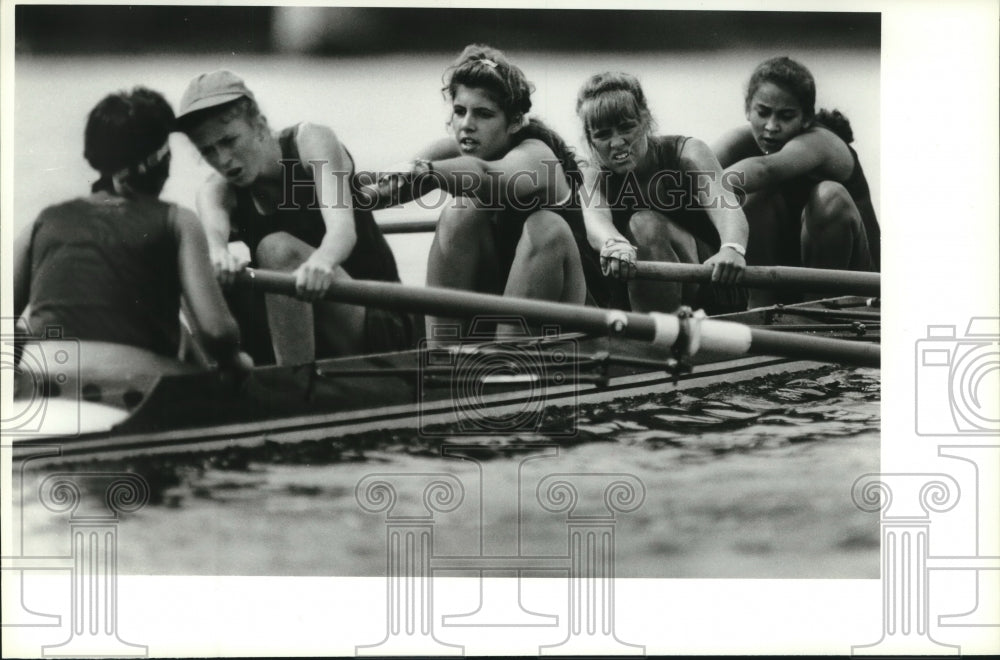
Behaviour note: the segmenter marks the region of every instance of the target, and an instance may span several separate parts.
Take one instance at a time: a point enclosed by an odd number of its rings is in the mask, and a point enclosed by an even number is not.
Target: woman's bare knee
[[[445,208],[440,215],[436,230],[435,239],[439,249],[445,251],[456,249],[465,249],[468,245],[477,243],[488,230],[493,213],[472,207],[470,202],[457,202],[453,205]]]
[[[634,213],[629,219],[629,229],[633,239],[640,245],[653,245],[670,242],[670,227],[667,217],[654,211],[644,210]]]
[[[522,232],[521,242],[532,254],[542,252],[548,255],[562,254],[571,249],[575,249],[575,241],[569,226],[561,216],[551,211],[536,211],[526,219]]]
[[[299,239],[286,232],[275,232],[264,237],[258,245],[255,255],[257,263],[264,268],[279,270],[291,270],[296,268],[304,262],[314,249]]]
[[[861,219],[860,214],[850,194],[842,184],[832,181],[823,181],[815,186],[808,200],[803,218],[804,228],[809,234],[816,235],[832,229],[843,230],[855,230],[861,228]]]
[[[645,210],[634,213],[630,219],[629,229],[639,249],[639,258],[645,260],[691,263],[697,263],[699,259],[696,241],[691,234],[677,225],[666,215],[653,211]]]

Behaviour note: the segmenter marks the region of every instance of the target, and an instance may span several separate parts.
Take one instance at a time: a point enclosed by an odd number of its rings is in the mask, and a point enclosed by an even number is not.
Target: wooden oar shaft
[[[880,356],[880,346],[876,344],[833,339],[808,335],[765,330],[761,331],[754,328],[752,352],[756,354],[772,355],[813,360],[820,362],[830,362],[879,368],[881,363]]]
[[[616,334],[632,339],[665,345],[664,334],[669,334],[668,315],[653,315],[602,309],[553,302],[514,298],[449,289],[405,286],[397,283],[355,280],[338,280],[331,285],[325,296],[328,300],[401,311],[453,317],[469,317],[479,315],[519,317],[529,324],[558,326],[560,330],[599,335]],[[879,345],[818,337],[789,335],[785,333],[748,327],[737,323],[709,319],[702,322],[700,338],[704,349],[721,351],[729,355],[755,354],[805,358],[862,366],[877,367],[881,364]],[[295,295],[295,278],[289,273],[248,269],[239,274],[238,281],[269,293]],[[742,343],[743,348],[731,348]]]
[[[596,334],[608,333],[608,312],[602,309],[544,301],[515,298],[450,289],[406,286],[394,283],[362,280],[341,280],[333,283],[326,293],[326,299],[337,301],[400,311],[454,317],[465,317],[479,315],[521,317],[529,324],[558,326],[564,330]],[[290,273],[246,269],[238,276],[241,280],[267,292],[295,295],[295,279]],[[625,314],[627,325],[622,334],[637,340],[652,341],[655,334],[655,323],[649,315]]]
[[[432,233],[436,230],[437,224],[437,219],[424,220],[390,222],[378,222],[379,228],[383,234],[418,233]]]
[[[749,266],[745,269],[741,285],[753,288],[774,288],[793,289],[811,293],[853,294],[867,296],[880,296],[880,273],[776,266]],[[637,264],[637,277],[641,279],[680,282],[707,283],[711,281],[712,267],[704,265],[646,261]]]

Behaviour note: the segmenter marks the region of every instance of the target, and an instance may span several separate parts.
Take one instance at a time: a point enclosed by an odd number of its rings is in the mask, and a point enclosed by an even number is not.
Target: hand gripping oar
[[[871,367],[880,367],[880,347],[876,344],[793,334],[751,327],[738,323],[704,318],[682,321],[675,315],[657,313],[645,314],[439,288],[405,286],[397,283],[356,280],[338,280],[331,285],[324,296],[329,300],[393,310],[447,316],[468,317],[478,315],[517,316],[534,325],[551,324],[565,330],[597,335],[613,334],[669,348],[680,342],[689,348],[705,350],[731,357],[751,354],[780,356]],[[295,295],[295,278],[291,273],[246,269],[237,275],[237,282],[270,293]]]
[[[740,285],[752,288],[769,289],[787,289],[813,293],[822,293],[842,295],[880,296],[880,274],[871,272],[779,266],[748,266],[744,271]],[[710,283],[713,268],[705,265],[650,261],[637,262],[637,279],[677,282]],[[425,220],[380,222],[379,227],[383,234],[412,233],[428,233],[436,230],[437,219]]]
[[[790,289],[813,293],[823,293],[845,295],[880,296],[880,273],[792,267],[770,266],[747,266],[739,285],[752,288],[771,289]],[[707,265],[646,261],[637,264],[637,279],[682,282],[711,283],[712,267]]]

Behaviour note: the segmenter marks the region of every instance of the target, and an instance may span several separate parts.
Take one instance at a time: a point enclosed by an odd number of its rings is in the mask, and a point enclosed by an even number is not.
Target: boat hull
[[[553,410],[633,396],[738,382],[772,374],[796,372],[823,366],[816,361],[760,356],[726,359],[708,355],[696,356],[691,371],[677,373],[668,367],[672,355],[636,341],[568,335],[544,340],[485,344],[453,350],[418,350],[324,361],[292,367],[261,367],[240,383],[220,373],[173,374],[154,380],[138,398],[133,390],[106,388],[103,402],[87,401],[75,412],[72,401],[53,401],[53,414],[78,415],[79,427],[63,423],[59,434],[41,432],[18,437],[16,447],[58,447],[58,459],[110,458],[150,453],[208,451],[273,442],[298,442],[340,437],[378,430],[411,429],[428,436],[542,434],[551,437],[572,435],[572,425],[547,425]],[[833,336],[859,336],[855,320],[830,330],[829,318],[817,318],[813,307],[754,310],[728,317],[748,323],[803,332]],[[877,329],[870,329],[860,339],[878,341]],[[837,309],[850,312],[850,306],[841,302]]]

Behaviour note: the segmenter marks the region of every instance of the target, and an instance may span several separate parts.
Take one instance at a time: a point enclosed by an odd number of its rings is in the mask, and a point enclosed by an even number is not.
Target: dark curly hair
[[[846,116],[835,109],[831,111],[822,109],[817,113],[815,109],[816,90],[815,81],[810,71],[803,64],[784,56],[768,59],[757,66],[748,82],[745,97],[745,108],[748,112],[753,96],[762,84],[770,82],[780,87],[795,97],[799,104],[806,120],[813,120],[829,129],[850,145],[853,140],[853,131]]]
[[[89,113],[84,136],[84,156],[90,165],[101,174],[101,178],[94,186],[94,191],[113,189],[112,175],[123,170],[127,170],[126,180],[132,189],[151,194],[159,194],[169,173],[169,156],[148,162],[164,145],[175,128],[175,114],[161,93],[139,86],[128,92],[122,91],[106,96]]]
[[[484,90],[505,114],[508,122],[516,121],[532,108],[531,95],[535,88],[520,68],[510,62],[502,51],[485,45],[473,44],[466,47],[444,74],[442,92],[447,100],[453,100],[460,85]],[[575,153],[558,134],[538,119],[532,117],[524,128],[515,134],[515,141],[520,142],[527,139],[538,139],[550,148],[573,183],[578,183],[582,178]]]
[[[500,50],[484,45],[474,44],[466,47],[444,74],[442,91],[449,100],[454,98],[459,85],[485,90],[507,116],[507,121],[513,121],[521,115],[530,111],[532,105],[531,96],[534,88],[520,68],[510,62]]]

